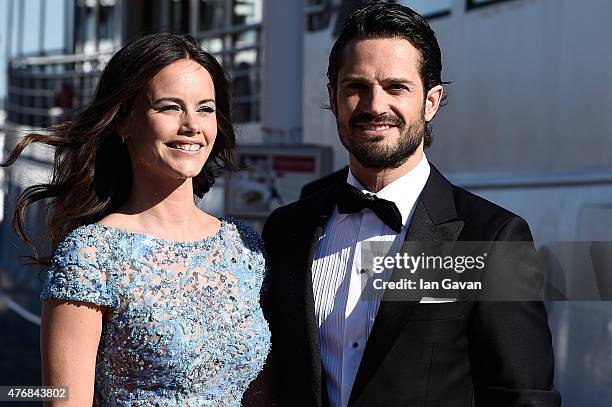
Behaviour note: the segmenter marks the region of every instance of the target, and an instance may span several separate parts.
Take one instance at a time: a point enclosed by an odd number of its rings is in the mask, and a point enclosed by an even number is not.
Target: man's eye
[[[392,84],[394,85],[390,85],[389,88],[392,91],[398,92],[400,91],[404,91],[408,90],[406,86],[405,85],[397,84]]]

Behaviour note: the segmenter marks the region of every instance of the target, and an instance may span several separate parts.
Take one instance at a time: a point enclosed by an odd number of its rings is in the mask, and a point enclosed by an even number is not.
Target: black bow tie
[[[351,213],[355,213],[367,208],[371,209],[379,218],[383,222],[393,229],[396,233],[400,233],[402,226],[402,217],[400,212],[395,203],[378,197],[372,194],[365,194],[350,184],[345,183],[336,188],[336,201],[338,212],[342,214]]]

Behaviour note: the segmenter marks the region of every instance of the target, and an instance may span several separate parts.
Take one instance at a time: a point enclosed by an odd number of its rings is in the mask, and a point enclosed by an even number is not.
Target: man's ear
[[[442,85],[437,85],[428,91],[425,101],[425,121],[429,122],[433,119],[439,108],[443,97],[444,90]]]
[[[331,83],[328,83],[327,86],[328,95],[330,103],[330,108],[333,113],[333,114],[337,116],[336,92],[336,91],[334,87]]]

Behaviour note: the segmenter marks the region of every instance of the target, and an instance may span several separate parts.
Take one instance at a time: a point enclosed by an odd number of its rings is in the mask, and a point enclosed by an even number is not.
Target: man
[[[376,3],[362,7],[351,13],[332,49],[328,69],[328,93],[340,140],[349,153],[349,171],[308,192],[303,199],[272,212],[262,232],[267,246],[270,272],[264,306],[272,332],[271,364],[275,372],[277,396],[283,406],[495,406],[560,406],[560,396],[553,388],[553,355],[545,308],[541,302],[442,302],[431,298],[418,301],[362,301],[362,250],[369,241],[380,240],[396,245],[405,241],[532,241],[529,228],[521,218],[450,183],[425,159],[424,150],[432,141],[429,125],[443,100],[441,56],[435,35],[423,18],[413,10],[397,4]],[[512,268],[536,277],[530,254],[512,259]]]

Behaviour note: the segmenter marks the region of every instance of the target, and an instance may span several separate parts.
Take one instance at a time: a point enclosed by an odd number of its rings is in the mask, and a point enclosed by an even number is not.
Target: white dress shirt
[[[378,297],[359,300],[362,292],[362,270],[361,247],[363,242],[376,241],[385,241],[392,242],[390,251],[381,255],[396,253],[403,243],[410,220],[414,211],[415,204],[429,176],[430,167],[424,154],[417,166],[376,193],[377,197],[394,202],[401,213],[403,226],[399,234],[380,220],[372,210],[367,209],[351,214],[339,214],[336,207],[329,219],[318,243],[312,266],[312,276],[315,311],[318,324],[322,363],[331,407],[346,407],[361,359],[380,304],[380,290],[376,290]],[[365,193],[369,193],[349,171],[347,182]]]

